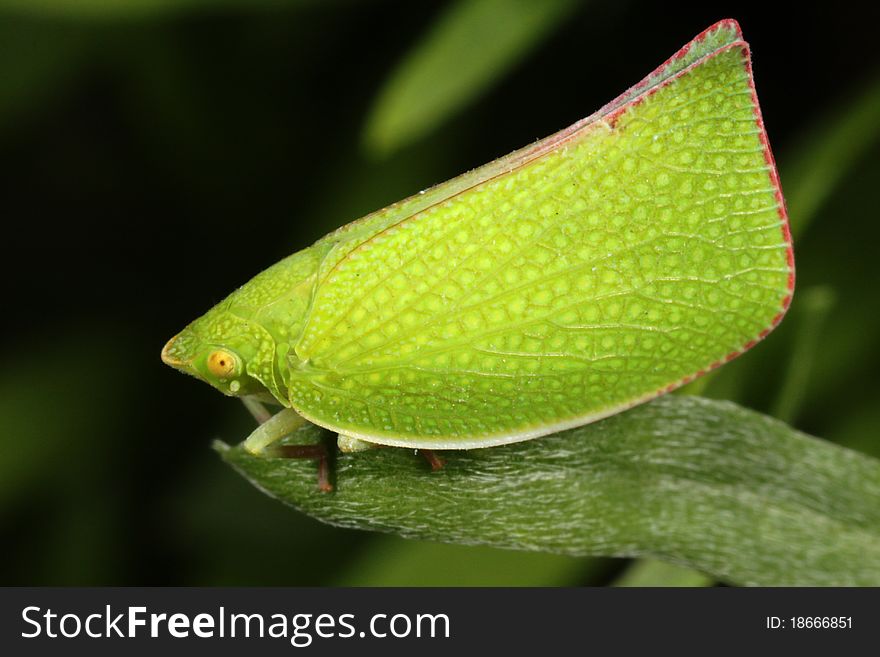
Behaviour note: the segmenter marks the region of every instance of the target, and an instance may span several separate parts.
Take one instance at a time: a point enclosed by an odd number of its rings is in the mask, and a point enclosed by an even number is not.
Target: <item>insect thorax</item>
[[[240,347],[247,363],[247,373],[259,382],[284,405],[288,405],[287,392],[288,370],[287,359],[303,330],[312,300],[320,257],[319,249],[309,248],[292,255],[266,270],[238,289],[219,305],[246,323],[246,343]]]

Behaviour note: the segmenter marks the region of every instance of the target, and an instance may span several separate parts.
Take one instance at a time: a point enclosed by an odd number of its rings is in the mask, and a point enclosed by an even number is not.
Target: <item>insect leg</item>
[[[305,424],[306,420],[292,409],[284,409],[261,423],[248,437],[244,443],[244,448],[253,455],[261,455],[268,446],[294,431]]]
[[[254,398],[249,396],[240,397],[244,405],[258,423],[259,424],[263,424],[272,418],[272,413],[261,402]]]
[[[352,453],[364,451],[383,446],[340,433],[337,438],[337,445],[340,451],[344,453]]]
[[[331,492],[334,486],[330,483],[329,472],[329,456],[325,445],[321,444],[312,444],[310,445],[282,445],[276,446],[271,449],[272,455],[286,458],[309,459],[318,459],[318,487],[321,492]]]
[[[445,464],[445,460],[438,456],[433,450],[427,449],[419,449],[420,454],[424,457],[430,466],[432,471],[437,471],[443,468]]]
[[[318,460],[318,488],[325,493],[334,490],[329,478],[329,457],[326,447],[322,444],[296,445],[276,445],[277,441],[289,435],[305,424],[307,420],[291,409],[285,409],[274,415],[269,415],[248,437],[244,443],[244,448],[253,455],[262,456]],[[259,402],[253,401],[254,407],[258,412],[266,410]],[[261,418],[255,413],[250,405],[245,404],[259,422]]]

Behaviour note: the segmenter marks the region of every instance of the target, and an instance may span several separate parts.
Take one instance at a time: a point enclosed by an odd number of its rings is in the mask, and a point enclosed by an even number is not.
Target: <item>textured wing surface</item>
[[[323,280],[351,251],[380,232],[429,208],[488,180],[507,173],[544,154],[571,137],[600,117],[619,108],[708,54],[741,38],[740,27],[734,20],[723,20],[712,26],[688,44],[650,75],[594,114],[554,134],[500,158],[345,225],[321,239],[315,244],[331,248],[319,271],[319,279]]]
[[[353,240],[324,272],[307,324],[291,360],[290,397],[292,405],[318,424],[384,443],[442,447],[472,447],[524,439],[599,418],[677,386],[749,347],[779,321],[791,295],[793,267],[784,209],[753,90],[747,45],[738,41],[706,55],[687,68],[578,129],[533,159],[396,221],[386,221],[362,241]]]

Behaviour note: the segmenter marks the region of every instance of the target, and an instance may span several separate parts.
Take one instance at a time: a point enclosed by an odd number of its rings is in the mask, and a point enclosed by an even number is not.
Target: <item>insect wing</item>
[[[337,233],[350,238],[322,270],[309,318],[291,359],[290,400],[294,407],[316,423],[379,443],[434,448],[481,447],[531,438],[601,418],[679,386],[747,349],[776,325],[789,304],[794,278],[790,239],[782,197],[754,91],[748,47],[730,21],[705,32],[640,84],[593,116],[529,148],[433,189],[427,200],[409,199]]]

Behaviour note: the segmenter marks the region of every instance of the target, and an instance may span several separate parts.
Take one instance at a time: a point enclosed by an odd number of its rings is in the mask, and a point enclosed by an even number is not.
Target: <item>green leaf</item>
[[[578,0],[457,0],[433,23],[430,31],[403,60],[384,85],[371,111],[364,130],[365,147],[372,153],[383,156],[427,134],[500,79],[558,26],[576,5]]]
[[[216,446],[224,458],[263,491],[321,520],[339,526],[398,533],[404,537],[576,555],[648,556],[690,567],[727,583],[746,585],[880,585],[880,462],[798,432],[782,423],[729,403],[684,396],[667,396],[609,419],[544,438],[501,447],[444,453],[448,464],[436,474],[410,449],[383,449],[336,458],[336,492],[324,494],[317,492],[315,463],[255,457],[238,447]],[[289,439],[293,442],[316,441],[328,434],[309,424]]]

